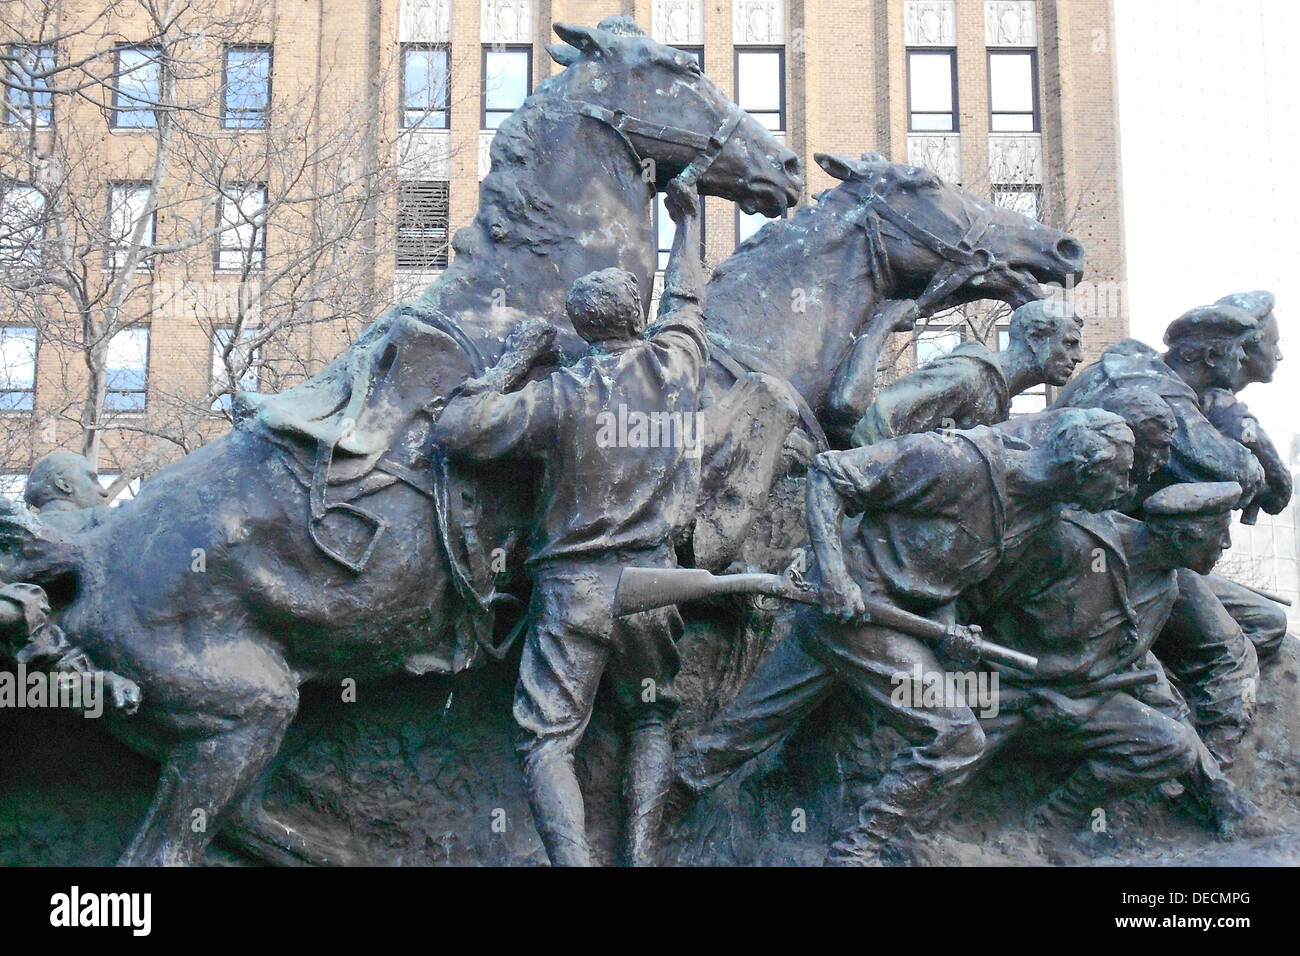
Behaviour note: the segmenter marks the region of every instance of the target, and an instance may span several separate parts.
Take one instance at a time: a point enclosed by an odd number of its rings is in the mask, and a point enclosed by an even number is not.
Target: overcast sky
[[[1300,178],[1300,37],[1300,3],[1295,0],[1115,0],[1123,186],[1132,335],[1159,348],[1165,326],[1189,307],[1211,302],[1231,292],[1265,288],[1275,293],[1285,359],[1273,384],[1250,386],[1242,395],[1285,455],[1300,426]]]

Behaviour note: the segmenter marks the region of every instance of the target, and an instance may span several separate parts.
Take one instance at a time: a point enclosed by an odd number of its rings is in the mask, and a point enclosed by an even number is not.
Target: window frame
[[[451,90],[451,48],[449,43],[441,42],[401,42],[399,51],[400,55],[399,96],[399,128],[408,129],[451,130],[450,94]],[[408,115],[414,111],[409,107],[407,99],[407,54],[412,51],[429,52],[442,52],[446,56],[444,84],[444,105],[435,109],[426,108],[420,111],[423,118],[428,118],[439,112],[443,114],[443,125],[439,126],[408,122]],[[531,59],[530,61],[530,84],[531,82]]]
[[[110,127],[115,130],[124,130],[131,131],[157,129],[156,106],[142,107],[122,107],[121,102],[121,80],[124,74],[121,63],[121,58],[124,51],[153,51],[156,55],[152,61],[158,71],[158,88],[154,100],[161,100],[162,91],[161,46],[152,44],[119,43],[114,48],[114,68],[111,103]],[[148,113],[152,119],[147,123],[126,125],[120,122],[122,113]],[[143,101],[131,98],[131,102],[138,104]]]
[[[989,114],[989,133],[1000,135],[1025,135],[1040,134],[1042,130],[1041,119],[1041,98],[1039,92],[1039,75],[1038,52],[1037,47],[1000,47],[986,49],[986,79]],[[1032,110],[1028,115],[1025,111],[995,111],[994,107],[992,83],[992,63],[994,56],[1028,55],[1030,59],[1031,98]],[[1000,115],[1007,116],[1018,116],[1031,115],[1031,130],[995,130],[995,117]]]
[[[905,79],[907,94],[907,128],[909,133],[926,134],[955,134],[961,132],[959,91],[956,47],[906,47],[905,52]],[[949,58],[951,90],[951,129],[946,130],[928,129],[917,129],[914,124],[914,116],[918,113],[929,116],[947,115],[936,111],[918,111],[913,108],[912,59],[913,54],[930,56],[943,55]]]
[[[39,129],[47,129],[53,123],[53,94],[46,79],[45,93],[16,91],[11,88],[6,89],[3,107],[3,123],[8,126]],[[43,53],[48,52],[51,68],[55,68],[58,48],[41,44],[18,42],[7,44],[10,55],[16,60],[20,58],[20,51],[35,51],[38,63]],[[30,97],[33,104],[38,96],[47,97],[47,104],[43,107],[30,105],[23,107],[15,107],[13,100],[14,95]],[[44,121],[37,120],[33,123],[28,117],[22,114],[25,109],[38,116],[42,112],[47,114]],[[32,78],[31,86],[36,87],[36,79]]]
[[[30,394],[30,403],[25,407],[9,407],[0,402],[0,416],[29,416],[35,414],[36,398],[40,368],[40,335],[37,326],[18,323],[0,323],[0,337],[7,331],[31,330],[32,334],[32,379],[30,388],[19,389],[9,388],[0,388],[0,396],[7,396],[13,394]]]
[[[236,325],[223,323],[214,326],[210,340],[210,358],[209,381],[210,385],[218,384],[217,373],[218,357],[218,338],[223,333],[235,334]],[[249,350],[249,363],[243,375],[239,379],[240,391],[247,390],[243,386],[243,379],[251,372],[254,376],[253,390],[259,390],[262,386],[262,373],[264,369],[262,358],[262,345],[256,345]],[[233,403],[233,393],[223,391],[213,399],[211,411],[215,413],[230,413]],[[256,336],[262,329],[245,325],[239,328],[239,339]],[[223,387],[232,383],[222,382]]]
[[[222,215],[225,204],[230,201],[224,192],[218,192],[215,212],[218,232],[214,238],[213,263],[213,273],[240,275],[264,272],[266,267],[267,249],[267,220],[268,186],[265,182],[228,183],[230,191],[240,188],[242,192],[260,191],[262,198],[261,226],[254,225],[252,250],[240,245],[229,247],[224,244],[228,236],[238,237],[237,227],[224,229]],[[222,265],[222,255],[226,252],[238,252],[241,257],[240,265],[232,267]],[[249,252],[260,252],[260,259],[250,261]]]
[[[124,333],[136,331],[143,331],[145,335],[144,366],[144,378],[142,387],[138,389],[109,389],[108,382],[110,367],[107,363],[107,355],[104,369],[105,387],[102,409],[104,413],[119,415],[139,415],[147,412],[152,352],[152,325],[148,321],[125,326],[113,334],[109,341]],[[109,404],[109,394],[118,395],[142,395],[141,403],[138,408],[112,408]]]
[[[518,107],[505,111],[497,109],[489,111],[487,104],[488,91],[487,86],[487,66],[489,53],[525,53],[528,70],[524,100],[531,96],[534,90],[533,48],[531,44],[483,44],[482,48],[480,78],[480,131],[494,131],[497,127],[488,127],[486,118],[489,112],[495,113],[506,112],[506,117]]]
[[[665,249],[659,248],[660,206],[663,201],[664,193],[656,192],[654,201],[652,205],[652,228],[655,234],[656,250],[656,273],[663,273],[666,269],[666,264],[671,253],[672,243]],[[700,218],[700,255],[702,261],[706,251],[705,224],[705,218],[702,214]],[[664,255],[664,266],[659,266],[659,255]],[[676,224],[674,224],[674,238],[675,236]]]
[[[38,267],[42,264],[43,256],[41,247],[45,239],[45,212],[48,204],[44,192],[29,183],[14,181],[0,186],[0,210],[8,201],[8,194],[17,191],[26,191],[34,194],[40,198],[40,218],[33,224],[34,234],[30,242],[19,244],[10,243],[6,234],[10,228],[0,215],[0,264],[8,265],[12,267]]]
[[[733,90],[735,102],[739,105],[741,96],[739,66],[741,55],[748,53],[777,53],[779,64],[779,109],[778,114],[781,125],[773,132],[788,133],[788,107],[787,58],[785,45],[745,45],[733,47]],[[743,112],[757,119],[757,115],[740,107]],[[763,110],[758,115],[769,115],[772,110]]]
[[[427,180],[404,180],[398,184],[397,212],[395,224],[394,267],[395,272],[403,274],[430,272],[445,270],[450,263],[451,241],[450,218],[450,193],[451,181],[429,179]],[[402,243],[404,209],[406,205],[404,201],[403,190],[410,186],[442,186],[445,194],[445,216],[443,228],[444,237],[441,249],[434,258],[439,261],[431,263],[426,261],[418,265],[402,265],[403,254]]]
[[[152,182],[145,180],[110,180],[108,186],[108,216],[106,223],[111,231],[113,219],[113,197],[116,189],[136,189],[148,192],[152,189]],[[116,273],[122,267],[116,263],[116,255],[126,247],[119,245],[106,245],[104,270]],[[157,238],[157,217],[158,211],[156,207],[150,212],[149,239],[148,245],[155,245]],[[154,272],[154,258],[151,254],[142,258],[137,268],[150,273]]]
[[[274,56],[273,43],[228,43],[223,45],[221,100],[221,129],[234,131],[269,128],[269,117],[273,96]],[[231,122],[231,110],[228,99],[230,84],[230,53],[262,53],[266,53],[266,92],[265,105],[258,111],[247,110],[239,115],[260,113],[261,123],[253,125]]]

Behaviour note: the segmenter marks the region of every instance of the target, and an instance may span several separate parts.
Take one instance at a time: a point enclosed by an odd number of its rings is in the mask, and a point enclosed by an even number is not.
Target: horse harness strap
[[[1005,265],[985,247],[977,245],[989,227],[991,217],[984,209],[974,217],[966,233],[957,244],[950,243],[909,219],[892,206],[878,189],[873,189],[865,201],[868,212],[866,219],[860,226],[869,233],[873,249],[873,275],[878,272],[882,278],[889,275],[888,261],[883,251],[883,241],[880,234],[880,223],[882,219],[905,235],[945,260],[945,266],[936,272],[925,290],[916,300],[919,315],[926,318],[934,312],[933,308],[952,289],[959,288],[973,277]]]
[[[632,116],[621,110],[613,110],[596,104],[580,103],[577,108],[578,113],[603,123],[618,133],[625,144],[636,158],[638,165],[643,160],[629,136],[639,136],[646,139],[683,146],[696,152],[694,157],[679,176],[683,182],[693,185],[712,165],[743,118],[743,113],[738,109],[732,110],[713,134],[708,136],[683,128],[648,122]]]

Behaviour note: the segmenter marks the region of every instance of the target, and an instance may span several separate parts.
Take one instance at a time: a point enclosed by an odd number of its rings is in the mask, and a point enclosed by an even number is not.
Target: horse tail
[[[82,549],[76,538],[61,533],[44,524],[24,504],[0,499],[0,579],[10,583],[20,582],[38,585],[49,593],[52,606],[66,604],[74,597],[82,566]]]

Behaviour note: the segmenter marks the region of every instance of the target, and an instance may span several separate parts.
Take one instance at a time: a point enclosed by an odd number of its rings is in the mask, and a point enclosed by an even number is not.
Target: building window
[[[259,184],[232,184],[218,199],[218,231],[214,267],[219,271],[249,272],[264,269],[266,231],[265,222],[266,188]]]
[[[0,264],[11,265],[36,265],[41,261],[40,247],[44,232],[45,197],[38,190],[29,186],[12,186],[0,192]]]
[[[994,185],[993,190],[993,199],[996,205],[1012,209],[1032,219],[1038,220],[1041,195],[1041,187],[1034,185]]]
[[[990,132],[1036,132],[1040,131],[1036,51],[992,51],[988,55],[990,113]]]
[[[0,326],[0,412],[31,411],[34,406],[37,347],[37,335],[35,327],[9,326]]]
[[[532,73],[532,51],[530,46],[516,47],[484,48],[483,54],[482,129],[497,129],[510,114],[521,106],[531,91]]]
[[[161,102],[161,80],[160,49],[152,46],[123,46],[117,48],[113,102],[113,126],[119,128],[146,128],[156,126],[155,106]]]
[[[266,128],[271,95],[272,50],[267,46],[226,46],[224,59],[222,116],[224,129]]]
[[[252,344],[257,333],[256,329],[242,328],[236,340],[234,328],[228,327],[214,328],[212,343],[212,374],[213,382],[221,392],[211,406],[213,411],[230,411],[232,399],[231,390],[254,392],[260,387],[261,349]]]
[[[150,332],[147,327],[135,327],[118,331],[109,342],[106,369],[106,389],[103,408],[107,411],[143,411],[146,407]]]
[[[402,44],[402,95],[403,109],[401,123],[403,127],[417,127],[435,129],[449,129],[449,49],[445,46],[422,44]]]
[[[32,127],[46,127],[50,125],[52,112],[52,95],[49,89],[49,74],[53,71],[55,52],[53,47],[16,45],[9,48],[11,59],[7,65],[6,90],[7,122]]]
[[[141,249],[151,247],[154,243],[156,220],[156,211],[146,214],[152,186],[145,183],[118,183],[110,186],[109,218],[107,267],[115,272],[124,267],[132,246],[132,239],[137,226],[143,218],[145,223],[140,242]],[[152,255],[141,256],[138,264],[140,268],[151,270],[153,265]]]
[[[396,267],[400,270],[426,271],[446,268],[448,261],[448,237],[449,227],[448,210],[449,184],[445,182],[423,182],[413,181],[400,183],[398,198]]]
[[[908,74],[909,130],[917,132],[956,132],[959,128],[957,106],[956,50],[909,50],[907,54]]]
[[[783,48],[737,48],[735,56],[737,104],[769,130],[777,131],[786,129],[785,102],[785,53]]]

